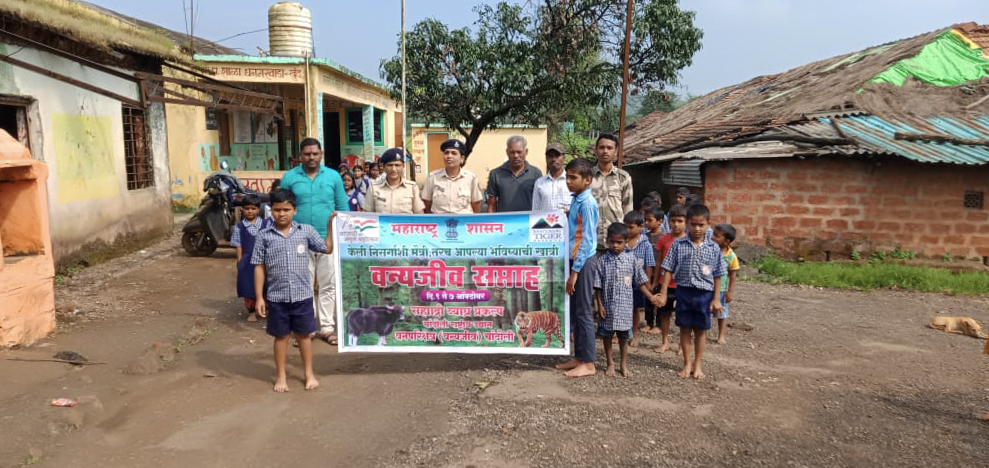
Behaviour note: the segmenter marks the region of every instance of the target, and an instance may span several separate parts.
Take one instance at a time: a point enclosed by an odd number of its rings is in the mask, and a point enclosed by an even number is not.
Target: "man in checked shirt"
[[[684,367],[678,375],[682,378],[705,379],[701,366],[705,346],[707,330],[711,328],[710,315],[720,313],[722,309],[720,300],[714,298],[715,291],[720,291],[720,277],[726,275],[725,268],[718,245],[704,236],[709,224],[710,212],[706,205],[695,204],[688,207],[686,213],[688,236],[682,237],[673,242],[661,265],[663,271],[659,296],[660,308],[668,301],[668,289],[671,279],[675,279],[677,284],[676,293],[675,325],[680,328],[680,347],[683,352]],[[690,339],[693,332],[695,359],[690,360]]]
[[[279,189],[271,193],[271,208],[275,224],[259,231],[251,258],[251,264],[255,265],[254,274],[255,290],[262,293],[257,294],[256,311],[262,317],[267,317],[266,333],[274,337],[274,356],[277,374],[274,388],[275,392],[288,392],[285,366],[290,333],[298,342],[305,373],[305,390],[312,390],[319,386],[312,367],[312,335],[318,328],[315,318],[313,304],[313,287],[309,273],[309,251],[332,253],[332,245],[330,234],[325,241],[312,226],[292,221],[296,213],[296,196],[291,190]],[[331,226],[326,228],[329,235]]]

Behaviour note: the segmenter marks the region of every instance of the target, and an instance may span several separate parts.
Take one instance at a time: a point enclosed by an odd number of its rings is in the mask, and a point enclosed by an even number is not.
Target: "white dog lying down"
[[[931,319],[929,326],[930,328],[942,330],[951,333],[956,333],[984,339],[989,338],[989,335],[983,332],[980,324],[975,320],[969,317],[941,316],[936,316]]]

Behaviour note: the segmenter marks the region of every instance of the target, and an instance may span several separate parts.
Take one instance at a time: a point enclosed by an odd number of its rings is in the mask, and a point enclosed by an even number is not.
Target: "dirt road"
[[[341,355],[321,342],[314,348],[322,385],[316,392],[303,392],[297,355],[290,357],[291,394],[271,393],[271,350],[261,325],[247,323],[234,293],[233,252],[224,250],[209,258],[189,258],[172,239],[140,253],[86,270],[59,288],[60,329],[51,339],[29,348],[0,351],[0,468],[25,465],[69,467],[141,467],[368,466],[491,467],[656,466],[986,466],[989,461],[989,427],[972,416],[989,408],[989,357],[981,355],[982,341],[925,328],[930,316],[940,312],[989,320],[988,299],[898,292],[848,292],[744,282],[733,308],[733,321],[754,326],[753,331],[730,330],[728,345],[708,345],[707,381],[679,380],[677,356],[639,348],[632,353],[632,379],[597,377],[568,382],[550,368],[556,359],[510,356],[394,355]],[[7,358],[45,358],[67,349],[107,364],[79,367],[56,363],[11,361]],[[51,408],[47,402],[63,396],[80,400],[75,408]]]

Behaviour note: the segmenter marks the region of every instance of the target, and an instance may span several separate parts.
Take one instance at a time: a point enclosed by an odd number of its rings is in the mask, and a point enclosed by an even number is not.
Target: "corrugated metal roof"
[[[964,164],[989,164],[989,146],[960,144],[947,142],[898,140],[894,137],[895,133],[935,134],[951,138],[989,141],[989,116],[983,116],[973,119],[968,119],[957,117],[934,117],[912,121],[892,121],[872,115],[861,115],[837,118],[833,120],[846,135],[859,143],[859,149],[869,153],[896,155],[920,162]],[[832,119],[818,119],[824,123],[830,124]]]
[[[703,187],[701,172],[700,168],[707,161],[702,159],[680,159],[672,162],[667,171],[664,171],[663,178],[663,182],[668,185],[677,186]]]
[[[806,154],[807,151],[788,143],[777,141],[767,141],[729,147],[711,147],[683,153],[671,153],[654,156],[648,159],[626,164],[624,166],[633,166],[678,160],[711,161],[739,159],[772,158],[792,157],[796,154]]]

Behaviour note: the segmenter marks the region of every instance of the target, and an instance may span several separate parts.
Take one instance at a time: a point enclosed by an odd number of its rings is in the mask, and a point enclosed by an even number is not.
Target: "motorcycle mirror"
[[[228,161],[221,161],[220,164],[220,168],[223,170],[228,170],[229,168],[229,164],[226,162]]]

